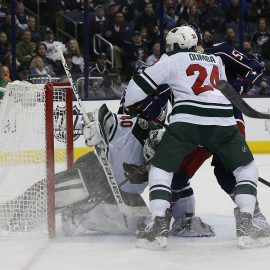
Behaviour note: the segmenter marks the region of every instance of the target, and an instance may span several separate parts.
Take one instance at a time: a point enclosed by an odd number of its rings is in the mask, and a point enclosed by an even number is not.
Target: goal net
[[[68,85],[58,83],[34,84],[16,81],[8,84],[5,89],[4,96],[0,103],[0,218],[0,236],[24,235],[41,235],[46,234],[52,238],[55,234],[55,216],[54,207],[55,203],[54,192],[54,173],[65,170],[73,164],[73,124],[72,101],[72,90]]]

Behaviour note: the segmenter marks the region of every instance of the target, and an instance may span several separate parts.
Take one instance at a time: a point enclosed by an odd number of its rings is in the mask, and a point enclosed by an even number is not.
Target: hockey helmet
[[[177,45],[182,49],[189,49],[193,47],[197,46],[198,40],[197,34],[196,33],[192,27],[188,26],[180,26],[182,27],[177,27],[170,30],[166,38],[166,50],[167,52],[175,50],[175,44],[179,44]]]

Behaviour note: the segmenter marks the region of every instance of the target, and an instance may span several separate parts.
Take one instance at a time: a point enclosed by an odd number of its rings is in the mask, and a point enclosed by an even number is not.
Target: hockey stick
[[[115,199],[120,211],[125,215],[134,216],[146,216],[150,213],[148,207],[143,207],[129,206],[124,202],[122,197],[117,183],[111,170],[107,157],[106,153],[107,143],[104,141],[106,148],[96,147],[97,157],[103,169]],[[56,46],[55,49],[59,53],[63,67],[68,78],[74,94],[77,101],[82,112],[85,124],[89,124],[90,120],[85,110],[77,89],[76,85],[73,80],[71,73],[65,60],[62,50],[60,46]]]
[[[259,183],[260,182],[269,187],[270,187],[270,182],[269,182],[266,180],[260,177],[258,179]]]
[[[227,81],[223,80],[220,80],[218,84],[220,90],[227,99],[237,108],[245,115],[251,118],[264,119],[270,119],[270,114],[264,113],[257,111],[247,104],[241,97]]]
[[[73,80],[72,77],[71,73],[65,59],[60,45],[57,45],[53,48],[59,53],[61,60],[62,64],[68,79],[72,88],[73,92],[81,110],[83,117],[84,122],[85,124],[89,124],[90,122],[90,120],[86,112],[82,103],[82,101],[79,95],[76,85]]]

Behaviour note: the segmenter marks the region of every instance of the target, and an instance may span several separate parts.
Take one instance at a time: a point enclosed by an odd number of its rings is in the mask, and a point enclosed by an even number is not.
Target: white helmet
[[[181,49],[189,49],[196,46],[198,42],[198,38],[196,32],[189,26],[180,26],[182,27],[178,27],[174,28],[168,32],[166,39],[166,50],[167,52],[172,51],[175,49],[173,44],[178,44]]]

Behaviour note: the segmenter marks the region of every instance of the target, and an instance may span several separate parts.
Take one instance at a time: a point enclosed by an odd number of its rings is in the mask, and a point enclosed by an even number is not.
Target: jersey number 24
[[[219,71],[217,66],[213,66],[210,76],[210,84],[205,84],[205,81],[208,75],[205,67],[199,64],[191,64],[186,70],[186,72],[187,76],[191,76],[195,74],[195,72],[199,72],[199,73],[194,84],[193,84],[191,88],[196,95],[198,95],[206,91],[213,91],[214,89],[218,89],[219,75]]]

